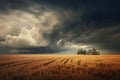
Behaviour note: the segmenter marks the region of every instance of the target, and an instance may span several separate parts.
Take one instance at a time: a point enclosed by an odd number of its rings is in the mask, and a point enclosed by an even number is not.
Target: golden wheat
[[[53,56],[49,55],[1,55],[0,58],[0,80],[120,80],[120,56],[118,55],[51,55]]]

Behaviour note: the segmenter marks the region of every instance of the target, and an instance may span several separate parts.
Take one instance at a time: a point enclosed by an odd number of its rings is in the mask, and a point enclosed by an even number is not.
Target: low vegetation
[[[118,55],[98,55],[100,56],[94,55],[51,55],[53,56],[47,55],[1,55],[0,58],[0,80],[120,80],[120,56]]]

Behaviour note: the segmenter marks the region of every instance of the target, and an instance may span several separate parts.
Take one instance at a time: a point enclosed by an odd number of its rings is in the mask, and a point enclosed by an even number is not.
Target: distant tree
[[[84,49],[78,49],[77,54],[82,54],[86,55],[87,54],[96,55],[100,55],[100,52],[96,52],[98,51],[94,48],[93,48],[89,50],[88,51]]]
[[[77,54],[86,54],[86,50],[80,49],[79,48]]]
[[[84,49],[83,54],[86,54],[86,50],[85,51]]]
[[[80,54],[80,50],[79,48],[77,54]]]
[[[83,54],[83,49],[80,49],[80,54]]]
[[[97,52],[97,55],[100,55],[100,52]]]

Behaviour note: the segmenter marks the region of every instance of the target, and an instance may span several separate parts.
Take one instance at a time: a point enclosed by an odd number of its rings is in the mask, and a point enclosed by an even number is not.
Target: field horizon
[[[63,54],[65,55],[56,54],[52,55],[48,54],[13,54],[11,55],[7,54],[5,55],[0,55],[0,80],[120,80],[120,55],[85,55]]]

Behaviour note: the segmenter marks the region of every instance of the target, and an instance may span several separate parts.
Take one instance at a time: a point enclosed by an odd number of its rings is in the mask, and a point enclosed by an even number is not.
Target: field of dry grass
[[[120,55],[0,55],[0,80],[120,80]]]

